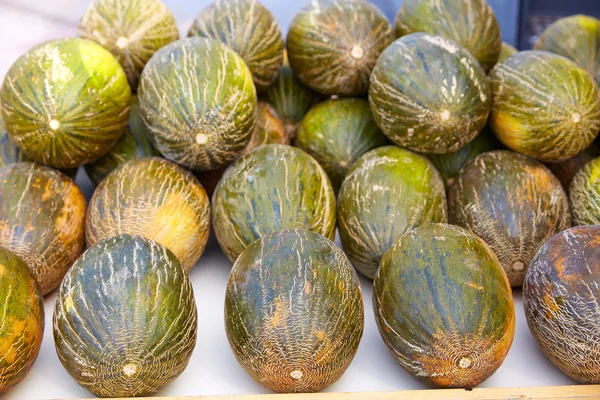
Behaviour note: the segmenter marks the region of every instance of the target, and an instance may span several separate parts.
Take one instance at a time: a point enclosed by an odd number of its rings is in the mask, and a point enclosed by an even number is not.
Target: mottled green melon
[[[515,326],[515,313],[510,285],[499,261],[490,248],[480,239],[462,228],[441,224],[427,224],[412,230],[401,237],[383,257],[380,268],[374,282],[373,306],[380,333],[386,345],[396,360],[409,374],[425,383],[438,387],[460,387],[471,388],[478,385],[494,373],[504,361],[513,341]]]
[[[508,44],[503,42],[500,54],[498,61],[499,63],[502,62],[506,60],[518,52],[518,50],[512,46]]]
[[[44,308],[41,290],[29,268],[22,259],[12,252],[0,246],[0,304],[2,304],[2,311],[0,315],[0,397],[25,377],[31,368],[37,356],[41,346],[44,327]]]
[[[69,271],[60,287],[53,317],[54,340],[59,360],[76,382],[98,397],[140,397],[152,395],[182,373],[187,365],[196,343],[197,325],[197,312],[191,283],[181,263],[167,248],[141,236],[119,235],[98,243],[83,254]]]
[[[364,0],[312,0],[293,19],[287,37],[287,48],[290,64],[297,77],[306,85],[316,91],[328,95],[355,96],[367,94],[369,85],[369,77],[380,53],[394,40],[392,27],[384,14],[374,5]]]
[[[139,89],[139,99],[142,118],[149,130],[149,136],[156,148],[167,158],[192,169],[209,170],[226,167],[242,152],[250,140],[255,125],[256,93],[251,74],[241,57],[219,41],[196,37],[181,40],[166,46],[154,55],[143,71]]]
[[[383,52],[374,69],[371,78],[369,97],[375,120],[383,132],[396,144],[420,152],[441,154],[456,151],[476,137],[486,124],[492,101],[491,90],[484,71],[467,51],[453,42],[440,36],[436,36],[420,33],[416,33],[399,38]]]
[[[258,0],[217,0],[207,7],[196,17],[188,35],[204,37],[221,41],[237,52],[245,61],[252,74],[254,82],[258,91],[262,91],[270,86],[275,80],[283,63],[283,56],[284,42],[280,27],[272,14]]]
[[[540,247],[555,234],[571,226],[567,195],[558,180],[545,166],[533,159],[513,152],[501,150],[485,153],[477,157],[460,172],[448,194],[450,222],[468,229],[481,238],[491,247],[502,263],[512,286],[521,286],[530,262]]]
[[[446,195],[442,178],[431,162],[424,157],[394,146],[386,146],[371,151],[362,156],[349,171],[341,187],[338,197],[338,225],[340,236],[345,252],[359,272],[372,279],[377,271],[381,258],[394,242],[407,231],[421,224],[431,222],[447,222],[447,212]]]
[[[562,18],[556,21],[547,28],[540,37],[534,47],[535,50],[543,50],[558,54],[568,58],[580,65],[594,77],[599,84],[600,82],[600,20],[590,16],[580,15],[573,15],[573,16]]]
[[[127,123],[131,93],[124,71],[114,56],[97,44],[86,39],[73,38],[52,41],[39,45],[23,55],[12,65],[5,78],[0,93],[0,100],[2,104],[2,115],[11,140],[34,161],[57,168],[71,168],[95,161],[109,151],[123,134]]]
[[[337,99],[323,102],[313,107],[303,120],[294,144],[315,158],[327,173],[331,181],[335,192],[337,192],[349,168],[366,152],[389,143],[387,139],[376,125],[368,102],[361,99]]]
[[[84,249],[84,225],[86,205],[83,195],[74,181],[56,170],[33,163],[15,163],[0,170],[0,245],[14,252],[25,261],[32,270],[45,296],[59,285],[64,275]]]
[[[574,380],[586,384],[600,384],[600,312],[597,301],[600,296],[600,225],[571,228],[555,236],[540,249],[531,264],[524,284],[523,297],[525,313],[529,327],[534,337],[545,354],[557,367]]]
[[[600,157],[588,163],[576,174],[570,187],[569,196],[571,211],[575,225],[600,225]]]
[[[587,163],[600,156],[600,139],[598,138],[584,151],[564,161],[552,163],[547,163],[546,165],[561,182],[564,188],[568,191],[574,177]]]
[[[212,208],[215,233],[221,247],[230,260],[234,262],[245,248],[258,239],[265,235],[286,229],[305,229],[319,233],[332,240],[335,236],[336,220],[335,196],[326,173],[316,161],[302,150],[286,145],[269,144],[261,146],[239,159],[226,170],[213,195]]]
[[[415,32],[422,32],[447,37],[467,49],[479,62],[487,72],[495,65],[501,52],[502,44],[500,28],[494,12],[486,0],[405,0],[395,20],[395,28],[396,36],[400,37]]]
[[[566,58],[544,51],[525,51],[516,54],[494,68],[490,74],[494,99],[490,119],[491,128],[503,144],[516,151],[545,162],[562,161],[572,157],[581,152],[591,144],[600,130],[600,99],[597,86],[591,76],[584,70]]]
[[[287,133],[283,122],[278,115],[273,107],[267,103],[260,101],[257,104],[256,125],[250,141],[242,153],[243,155],[264,144],[290,144],[290,138]]]
[[[234,264],[227,286],[225,305],[226,332],[232,349],[237,359],[252,378],[262,385],[277,392],[315,392],[324,389],[340,378],[350,364],[357,351],[364,327],[364,306],[359,280],[345,254],[331,241],[316,233],[301,229],[277,232],[263,237],[247,247]]]
[[[162,244],[175,254],[187,270],[191,269],[203,253],[210,232],[210,208],[209,199],[203,187],[191,173],[171,162],[160,158],[144,158],[130,161],[114,171],[101,182],[94,193],[90,202],[86,219],[86,241],[89,248],[101,240],[123,233],[141,235]]]
[[[148,135],[147,130],[141,118],[137,96],[133,96],[130,109],[129,122],[124,134],[110,152],[95,162],[84,166],[87,174],[96,186],[113,170],[131,160],[136,159],[157,156],[161,154],[153,147]]]
[[[161,0],[94,0],[85,12],[79,24],[78,32],[79,36],[96,42],[111,52],[122,65],[126,73],[132,91],[136,92],[141,72],[145,65],[156,51],[179,38],[179,32],[175,19]]]

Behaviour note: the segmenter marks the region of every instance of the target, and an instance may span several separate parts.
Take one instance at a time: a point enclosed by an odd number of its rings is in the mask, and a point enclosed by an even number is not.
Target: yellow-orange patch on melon
[[[326,336],[325,332],[321,331],[316,331],[315,334],[318,340],[323,340],[327,337]]]
[[[494,112],[492,119],[492,123],[501,134],[499,138],[503,144],[510,148],[519,148],[521,145],[525,130],[521,120],[512,116],[508,113]]]
[[[0,277],[4,276],[6,269],[6,267],[2,264],[0,264]]]
[[[43,193],[41,198],[43,202],[45,202],[49,199],[51,198],[54,193],[53,189],[52,188],[53,181],[52,180],[48,180],[44,188],[44,193]]]

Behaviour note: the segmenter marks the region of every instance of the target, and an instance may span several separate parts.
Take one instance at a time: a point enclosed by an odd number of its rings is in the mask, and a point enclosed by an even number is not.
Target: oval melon
[[[600,157],[588,163],[576,174],[570,187],[569,198],[574,225],[600,225]]]
[[[422,33],[416,33],[399,38],[383,52],[372,73],[369,97],[375,120],[383,132],[398,146],[421,152],[441,154],[456,151],[476,137],[486,124],[492,101],[491,91],[485,73],[474,58],[463,48],[445,38]]]
[[[431,222],[447,222],[447,212],[446,195],[442,178],[431,162],[424,157],[395,146],[385,146],[371,151],[362,156],[349,171],[341,187],[338,197],[338,225],[341,241],[346,253],[358,271],[372,279],[377,271],[381,258],[393,243],[405,232],[421,224]]]
[[[547,242],[535,256],[528,271],[523,290],[523,298],[525,313],[530,330],[544,353],[557,367],[574,380],[586,384],[600,384],[600,335],[600,312],[597,306],[597,300],[600,296],[600,225],[576,227],[560,233]]]
[[[100,242],[86,251],[69,271],[60,287],[53,317],[54,341],[59,360],[76,382],[98,397],[141,397],[153,394],[177,377],[186,367],[196,343],[197,323],[197,312],[191,283],[183,267],[174,254],[154,241],[137,236],[119,235]]]
[[[253,379],[262,385],[277,392],[314,392],[322,390],[337,380],[346,370],[356,353],[364,329],[364,306],[359,280],[346,256],[333,242],[318,234],[304,229],[280,231],[263,237],[247,247],[234,264],[228,283],[225,300],[225,316],[227,336],[236,358]]]
[[[397,240],[383,258],[374,283],[373,306],[380,333],[386,345],[398,363],[412,376],[427,384],[439,387],[458,387],[471,388],[478,385],[490,376],[500,367],[512,344],[515,327],[515,314],[510,285],[499,261],[492,251],[483,241],[462,228],[441,224],[426,224],[410,231]]]
[[[519,154],[508,151],[493,151],[478,156],[460,172],[448,195],[450,222],[468,229],[485,241],[500,259],[512,286],[521,286],[531,259],[542,245],[557,233],[571,226],[571,222],[567,197],[558,179],[544,166],[535,160]]]
[[[71,168],[95,161],[109,151],[123,134],[127,123],[131,93],[124,70],[113,55],[96,43],[81,38],[72,38],[52,41],[37,46],[20,57],[9,69],[0,92],[3,118],[11,140],[34,161],[57,168]]]

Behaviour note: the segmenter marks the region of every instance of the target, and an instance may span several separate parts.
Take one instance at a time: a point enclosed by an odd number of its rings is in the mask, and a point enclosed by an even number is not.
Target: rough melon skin
[[[468,51],[444,37],[420,33],[416,33],[399,38],[383,52],[372,73],[369,97],[375,120],[386,136],[399,146],[420,152],[440,154],[456,151],[475,138],[486,125],[492,101],[491,90],[484,71]]]
[[[123,66],[132,90],[137,91],[140,75],[145,65],[156,51],[168,44],[180,38],[176,20],[161,0],[95,0],[86,10],[79,24],[78,35],[86,39],[93,40],[111,52]]]
[[[569,193],[569,198],[574,225],[600,225],[600,158],[596,158],[584,166],[581,171],[576,174],[571,185]]]
[[[498,61],[499,63],[502,62],[506,60],[518,52],[518,50],[512,46],[508,44],[503,42],[500,54]]]
[[[290,64],[297,77],[306,85],[316,91],[326,95],[355,96],[367,94],[370,74],[380,53],[394,40],[393,30],[385,15],[374,5],[364,0],[311,0],[296,16],[291,23],[286,42]]]
[[[600,156],[600,140],[598,138],[589,147],[579,154],[564,161],[553,163],[546,163],[546,165],[561,182],[561,183],[567,192],[575,175],[589,162]]]
[[[0,302],[3,306],[2,313],[0,317],[0,396],[4,394],[25,377],[31,368],[38,354],[42,341],[44,326],[44,309],[42,293],[33,275],[25,262],[14,253],[0,246]]]
[[[341,241],[345,251],[354,266],[365,276],[373,279],[378,268],[381,258],[394,242],[407,231],[423,223],[436,222],[447,222],[447,210],[446,195],[442,178],[431,162],[424,157],[395,146],[385,146],[371,151],[362,156],[349,171],[341,187],[338,197],[338,225]]]
[[[558,54],[568,58],[580,65],[594,77],[597,83],[600,83],[600,20],[590,16],[580,15],[569,16],[556,21],[547,28],[540,37],[534,47],[535,50],[543,50]]]
[[[546,356],[562,371],[576,381],[586,384],[600,384],[600,312],[597,306],[597,300],[600,296],[600,225],[571,228],[555,236],[540,249],[531,263],[524,286],[523,297],[525,313],[530,330]]]
[[[344,253],[331,241],[320,235],[306,230],[286,230],[268,235],[256,241],[245,250],[234,264],[228,283],[225,301],[225,322],[227,335],[232,349],[237,359],[252,378],[262,385],[277,392],[315,392],[324,389],[337,380],[345,371],[356,354],[364,327],[364,305],[358,277]]]
[[[591,76],[584,70],[566,58],[544,51],[525,51],[516,54],[496,66],[490,74],[494,100],[490,118],[490,126],[502,143],[513,150],[545,162],[563,161],[576,155],[589,146],[597,136],[600,129],[600,99],[597,86]]]
[[[54,341],[59,360],[76,382],[98,397],[139,397],[152,395],[181,374],[186,367],[196,343],[197,325],[197,312],[191,283],[185,270],[174,254],[154,241],[137,236],[119,235],[100,242],[85,252],[69,271],[61,285],[53,316]]]
[[[256,92],[250,71],[240,56],[219,41],[195,37],[178,41],[164,47],[153,56],[143,71],[139,89],[139,99],[142,118],[149,130],[150,139],[164,157],[192,169],[201,170],[212,170],[226,167],[240,154],[249,142],[255,126]]]
[[[210,208],[209,199],[203,187],[191,173],[171,162],[160,158],[146,158],[131,161],[118,168],[100,183],[91,199],[86,218],[86,240],[89,248],[101,240],[120,234],[132,234],[141,235],[162,244],[175,254],[188,272],[194,266],[204,251],[210,230]]]
[[[84,225],[86,205],[84,197],[74,181],[56,170],[32,163],[15,163],[0,170],[0,245],[14,252],[25,261],[32,270],[45,296],[58,286],[66,272],[81,254],[84,244]]]
[[[513,342],[515,326],[515,313],[510,285],[499,261],[492,251],[483,241],[462,228],[441,224],[427,224],[410,231],[400,238],[383,257],[380,268],[374,282],[373,305],[379,331],[386,345],[398,363],[412,376],[427,384],[439,387],[458,387],[471,388],[478,385],[490,376],[500,367]]]
[[[333,241],[335,235],[336,221],[335,196],[329,180],[325,172],[317,162],[302,150],[286,145],[269,144],[261,146],[239,159],[226,170],[213,195],[213,224],[220,247],[233,263],[244,249],[256,240],[268,234],[286,229],[305,229],[319,233]]]
[[[368,102],[361,99],[340,99],[325,101],[312,108],[303,120],[294,144],[314,157],[325,170],[330,178],[336,194],[349,168],[366,152],[390,143],[384,134],[380,131],[375,122]]]
[[[540,247],[555,234],[572,226],[567,196],[558,179],[544,166],[535,160],[519,154],[508,151],[494,151],[482,154],[476,158],[463,169],[450,189],[448,197],[450,222],[468,229],[485,241],[500,259],[512,286],[521,286],[530,262]]]
[[[109,151],[122,135],[127,124],[131,93],[124,70],[113,55],[96,43],[81,38],[73,38],[51,41],[40,45],[27,52],[14,63],[6,75],[0,94],[3,118],[11,140],[35,162],[57,168],[71,168],[95,161]]]
[[[244,59],[252,74],[255,85],[259,92],[269,87],[275,80],[283,63],[284,42],[280,27],[272,14],[258,0],[217,0],[198,14],[188,34],[190,37],[197,36],[220,40],[235,51]]]
[[[500,27],[492,9],[485,0],[405,0],[395,20],[395,28],[396,38],[415,32],[422,32],[447,37],[467,49],[479,62],[486,71],[491,70],[498,60],[502,46]]]

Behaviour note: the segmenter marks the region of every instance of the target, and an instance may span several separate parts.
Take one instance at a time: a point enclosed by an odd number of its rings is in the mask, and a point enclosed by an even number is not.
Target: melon
[[[91,199],[86,218],[86,241],[89,247],[102,240],[120,234],[128,234],[141,235],[162,244],[175,254],[186,270],[190,270],[202,255],[208,239],[210,228],[210,208],[209,199],[203,187],[191,173],[171,162],[160,158],[144,158],[130,161],[114,171],[99,184]]]
[[[571,228],[558,234],[546,243],[535,256],[528,271],[523,290],[523,299],[526,319],[531,332],[542,350],[555,366],[576,381],[586,384],[600,384],[600,311],[597,305],[597,300],[600,296],[600,225]]]
[[[442,154],[456,151],[475,138],[486,125],[492,102],[491,90],[484,71],[466,49],[443,37],[420,33],[414,33],[398,39],[383,52],[372,73],[369,97],[375,120],[385,135],[398,146],[420,152]]]
[[[383,258],[374,282],[373,297],[373,307],[379,331],[387,347],[400,366],[412,376],[425,383],[437,387],[455,387],[472,388],[483,382],[501,366],[513,342],[515,327],[515,313],[510,285],[499,261],[490,248],[480,239],[462,228],[443,224],[426,224],[411,230],[397,240]]]
[[[311,109],[302,122],[294,144],[315,158],[328,174],[334,189],[337,192],[349,168],[366,152],[389,143],[386,137],[379,129],[375,122],[368,101],[360,99],[336,99],[322,102]]]
[[[338,225],[341,242],[346,253],[357,270],[367,277],[372,279],[377,271],[381,258],[395,241],[408,230],[425,223],[434,222],[447,222],[447,205],[443,179],[431,162],[424,157],[395,146],[384,146],[366,153],[352,166],[342,184],[338,197]]]
[[[100,242],[86,251],[71,268],[61,284],[53,316],[54,341],[58,357],[65,369],[79,385],[99,397],[139,397],[152,395],[177,377],[186,367],[196,343],[197,327],[197,311],[191,283],[182,265],[171,251],[155,242],[140,236],[119,235]]]
[[[600,156],[600,140],[598,138],[587,148],[582,152],[564,161],[552,163],[546,163],[546,165],[561,182],[566,191],[568,191],[574,176],[589,162]]]
[[[312,0],[294,18],[289,29],[286,42],[290,64],[297,77],[307,86],[316,91],[326,95],[355,96],[368,94],[369,77],[380,53],[394,40],[393,30],[385,15],[375,6],[366,0]]]
[[[512,46],[508,44],[503,42],[502,45],[500,55],[498,61],[499,63],[504,61],[506,60],[518,52],[518,50]]]
[[[83,38],[95,41],[113,54],[124,68],[129,83],[134,93],[137,89],[141,72],[154,53],[166,45],[179,39],[179,31],[175,19],[161,0],[94,0],[86,10],[79,24],[78,35]]]
[[[248,144],[242,153],[243,155],[264,144],[289,144],[290,140],[284,124],[276,112],[274,108],[267,103],[260,101],[257,104],[256,124],[255,129]]]
[[[7,131],[1,116],[0,117],[0,169],[10,164],[26,161],[31,161],[10,139]]]
[[[567,196],[559,181],[544,165],[533,159],[513,152],[501,150],[485,153],[477,157],[462,170],[451,188],[448,195],[450,222],[468,229],[485,241],[500,259],[512,286],[521,286],[530,262],[540,247],[555,234],[571,226],[571,221]]]
[[[500,28],[494,12],[486,0],[405,0],[395,20],[395,28],[396,38],[417,32],[422,32],[447,37],[468,50],[479,62],[486,71],[491,70],[498,60],[501,52],[502,42]]]
[[[44,308],[41,290],[31,271],[25,262],[10,250],[0,247],[0,302],[3,306],[0,318],[0,396],[4,394],[23,379],[27,375],[38,355],[42,341],[44,326]]]
[[[164,157],[192,169],[201,170],[212,170],[226,167],[243,151],[250,139],[255,126],[256,92],[250,71],[241,57],[221,42],[215,40],[195,37],[181,40],[165,46],[152,57],[142,73],[139,91],[139,100],[142,119],[148,128],[151,141]]]
[[[23,55],[12,65],[5,78],[0,93],[4,123],[11,139],[21,150],[35,162],[58,168],[71,168],[95,161],[110,151],[122,135],[127,124],[131,92],[124,70],[112,54],[94,42],[79,37],[52,41],[39,45]]]
[[[258,239],[265,235],[287,229],[306,229],[321,234],[333,241],[335,235],[336,217],[335,195],[327,175],[318,162],[302,150],[287,145],[267,144],[260,147],[238,159],[226,170],[213,195],[212,201],[214,230],[220,246],[229,259],[234,262],[245,248]]]
[[[244,60],[251,72],[257,90],[262,91],[270,86],[275,80],[283,63],[283,55],[284,43],[281,30],[274,16],[258,0],[217,0],[201,11],[194,21],[187,36],[197,36],[220,40],[239,54]]]
[[[31,269],[40,286],[42,293],[46,295],[57,287],[67,271],[83,251],[84,241],[84,226],[86,203],[83,195],[74,181],[56,170],[29,162],[12,164],[0,170],[0,225],[0,246],[12,251],[24,260]]]
[[[591,144],[600,130],[600,99],[597,85],[589,74],[583,69],[564,57],[543,51],[524,51],[514,55],[504,62],[497,65],[490,74],[494,100],[490,118],[490,126],[502,143],[513,150],[545,162],[563,161],[577,155]]]
[[[569,198],[574,225],[600,225],[600,157],[586,164],[575,176],[570,187]]]
[[[339,378],[349,366],[357,351],[364,329],[364,306],[359,280],[352,266],[342,251],[331,241],[319,234],[301,229],[292,229],[269,234],[256,241],[245,249],[235,263],[229,278],[225,299],[225,322],[227,336],[234,354],[241,365],[255,381],[276,392],[315,392],[325,389]]]

